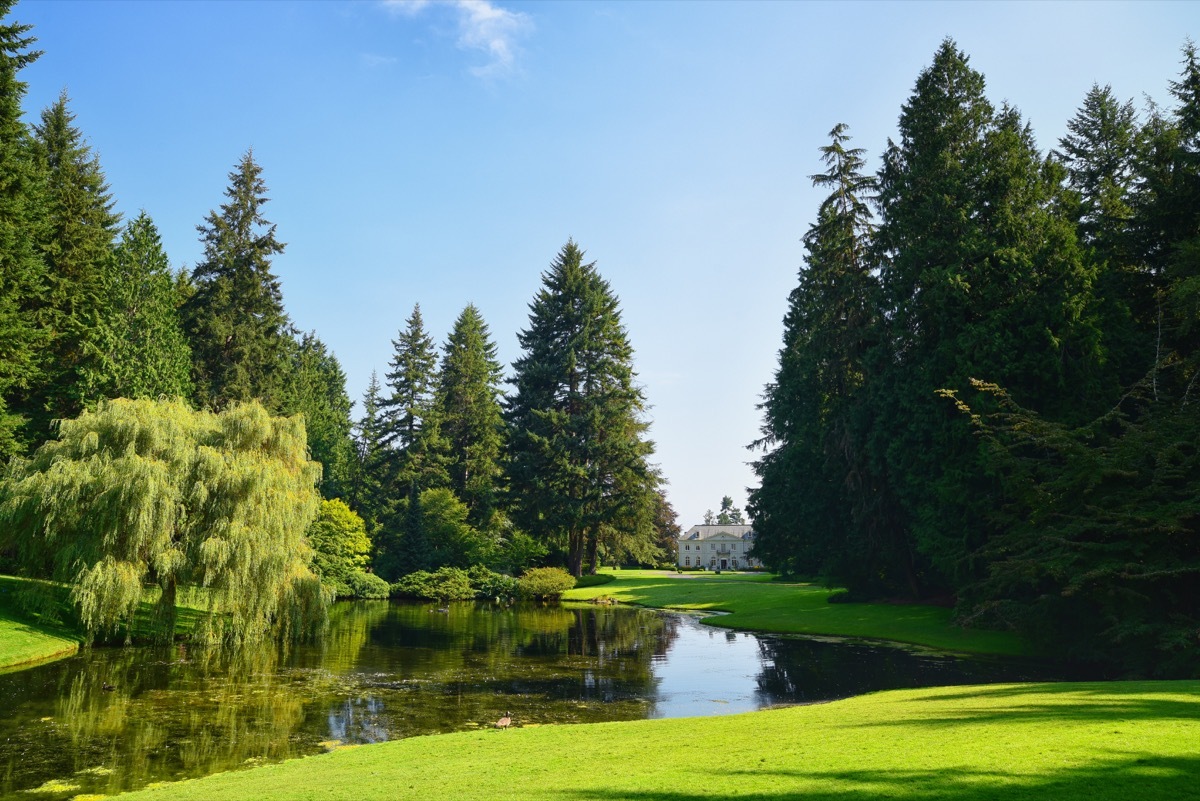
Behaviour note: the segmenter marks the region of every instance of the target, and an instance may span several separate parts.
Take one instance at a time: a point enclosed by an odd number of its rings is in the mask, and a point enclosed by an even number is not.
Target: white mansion
[[[740,569],[761,566],[761,562],[748,556],[754,540],[754,533],[751,525],[695,525],[677,539],[677,567],[705,567],[711,569]]]

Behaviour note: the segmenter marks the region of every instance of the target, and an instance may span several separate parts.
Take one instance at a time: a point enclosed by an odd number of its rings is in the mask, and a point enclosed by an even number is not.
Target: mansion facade
[[[677,567],[686,568],[704,567],[708,569],[733,570],[762,567],[761,562],[749,556],[754,540],[754,533],[751,525],[725,525],[715,524],[694,526],[679,536],[677,543]]]

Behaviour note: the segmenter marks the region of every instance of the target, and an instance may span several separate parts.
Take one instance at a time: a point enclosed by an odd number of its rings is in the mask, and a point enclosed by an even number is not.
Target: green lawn
[[[820,705],[779,709],[734,716],[493,730],[406,739],[148,789],[120,798],[159,801],[236,799],[358,801],[375,799],[573,801],[687,801],[704,798],[802,801],[853,801],[884,798],[918,801],[1007,799],[1104,801],[1200,799],[1200,681],[1123,683],[999,685],[886,692]]]
[[[80,646],[82,638],[78,633],[58,625],[39,622],[19,612],[14,601],[15,595],[22,589],[24,580],[0,575],[0,672],[76,652]]]
[[[0,575],[0,672],[26,667],[50,659],[76,653],[84,639],[83,633],[67,626],[48,622],[20,611],[15,601],[16,595],[27,586],[30,580]],[[181,589],[177,609],[176,632],[185,633],[194,626],[205,601],[203,590]],[[148,634],[152,610],[151,603],[156,597],[156,591],[150,590],[135,621],[135,637],[140,633]],[[66,587],[43,582],[56,598],[56,603],[65,608],[67,604],[68,591]]]
[[[1021,655],[1024,651],[1021,641],[1012,633],[966,629],[952,625],[950,609],[919,605],[826,603],[833,591],[811,584],[774,582],[769,574],[747,573],[678,573],[652,570],[614,570],[615,582],[569,591],[563,600],[588,600],[607,595],[623,602],[653,607],[730,613],[706,618],[706,623],[743,630],[885,639],[941,649],[982,654]]]

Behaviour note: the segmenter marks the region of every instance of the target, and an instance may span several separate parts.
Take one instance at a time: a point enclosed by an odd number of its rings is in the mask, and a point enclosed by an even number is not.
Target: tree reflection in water
[[[508,710],[516,725],[614,720],[738,711],[775,703],[814,700],[889,686],[916,686],[920,683],[905,652],[770,638],[717,630],[682,616],[620,607],[451,605],[446,613],[427,605],[378,602],[336,604],[325,640],[284,652],[267,648],[228,653],[185,646],[92,650],[66,660],[0,676],[0,798],[38,787],[41,801],[53,801],[84,793],[106,793],[319,752],[331,747],[488,726]],[[936,683],[955,683],[939,673]]]

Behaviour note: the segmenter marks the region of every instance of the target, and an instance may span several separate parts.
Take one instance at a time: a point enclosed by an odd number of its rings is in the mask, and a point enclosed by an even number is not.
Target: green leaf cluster
[[[60,424],[57,438],[43,445],[29,460],[14,460],[0,488],[0,545],[15,550],[27,571],[69,583],[83,624],[91,636],[129,629],[147,587],[158,587],[158,637],[173,635],[176,595],[183,586],[204,587],[208,612],[197,633],[210,641],[255,640],[271,634],[301,634],[322,622],[326,599],[309,567],[313,553],[303,533],[317,513],[319,499],[315,488],[320,466],[308,460],[304,424],[299,418],[273,418],[257,403],[236,404],[219,414],[193,411],[184,401],[115,400]]]

